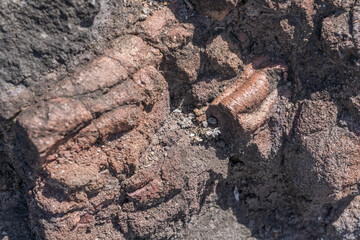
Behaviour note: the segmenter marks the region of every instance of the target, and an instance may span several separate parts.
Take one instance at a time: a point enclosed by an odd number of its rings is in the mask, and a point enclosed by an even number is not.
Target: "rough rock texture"
[[[207,15],[217,20],[223,20],[226,15],[235,7],[238,1],[239,0],[225,0],[219,1],[213,0],[209,1],[193,0],[191,2],[195,5],[196,9],[203,14]]]
[[[78,66],[87,62],[102,52],[105,48],[109,47],[109,40],[127,32],[126,25],[135,22],[139,15],[136,3],[130,3],[129,7],[117,1],[103,0],[89,1],[85,0],[77,1],[18,1],[6,0],[1,2],[1,44],[2,48],[0,57],[2,66],[0,74],[1,97],[1,116],[7,119],[11,118],[20,111],[36,101],[37,97],[42,95],[56,84],[58,79],[74,72]]]
[[[291,239],[359,239],[360,125],[360,1],[314,0],[182,1],[115,1],[111,0],[79,1],[5,1],[0,2],[0,57],[1,61],[0,82],[0,235],[2,239]]]

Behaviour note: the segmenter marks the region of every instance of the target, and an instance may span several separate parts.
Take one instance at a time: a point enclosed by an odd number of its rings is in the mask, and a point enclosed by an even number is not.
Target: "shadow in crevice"
[[[296,168],[295,164],[293,171],[298,172],[296,179],[283,163],[292,164],[287,162],[293,157],[288,155],[287,159],[283,160],[282,153],[271,158],[270,162],[264,162],[264,159],[256,157],[257,150],[255,146],[252,148],[243,149],[243,151],[249,151],[248,156],[234,156],[230,158],[228,174],[225,179],[221,177],[218,180],[219,182],[216,187],[217,200],[216,202],[220,208],[224,210],[231,209],[238,222],[248,227],[255,238],[262,239],[341,239],[332,224],[340,217],[357,194],[356,192],[344,198],[337,201],[328,202],[327,196],[331,195],[333,187],[330,182],[315,180],[316,176],[312,172],[316,165],[316,159],[311,160],[307,159],[310,168]],[[293,180],[299,181],[306,186],[303,187]],[[300,155],[304,156],[305,152]]]
[[[27,181],[25,173],[31,173],[28,163],[20,162],[13,158],[22,154],[14,149],[16,140],[14,142],[15,133],[11,131],[13,123],[0,117],[0,123],[1,127],[0,134],[0,239],[18,240],[19,239],[36,239],[36,237],[33,233],[30,222],[31,220],[29,211],[29,207],[26,201],[29,188],[27,186]],[[31,149],[31,143],[30,146],[22,134],[19,138],[23,143],[27,142],[27,144],[23,146],[23,151],[29,146]],[[19,169],[20,165],[24,168]]]
[[[173,3],[169,8],[181,24],[188,24],[193,26],[193,35],[180,46],[175,49],[170,49],[164,52],[164,58],[160,67],[169,85],[169,89],[172,108],[182,107],[189,112],[195,108],[208,103],[216,97],[217,92],[214,88],[209,99],[199,99],[194,92],[194,85],[202,84],[212,89],[211,82],[215,82],[222,87],[227,86],[233,82],[242,69],[241,64],[232,67],[219,65],[215,59],[211,59],[207,53],[207,45],[211,44],[216,38],[221,38],[220,42],[225,42],[230,52],[235,55],[246,64],[247,58],[240,46],[236,44],[238,40],[230,31],[226,26],[225,21],[217,22],[205,16],[188,11],[183,1],[178,1],[177,3]],[[218,47],[222,46],[219,42]]]
[[[318,176],[315,171],[320,168],[330,175],[332,165],[326,163],[338,158],[336,169],[342,175],[342,170],[349,172],[352,168],[342,169],[341,164],[347,165],[356,164],[356,156],[351,160],[351,156],[333,149],[328,153],[329,159],[325,158],[321,159],[307,148],[307,144],[302,142],[302,138],[312,137],[299,134],[297,127],[297,121],[300,117],[301,107],[294,117],[292,132],[282,135],[281,146],[277,153],[268,158],[261,156],[261,152],[256,144],[249,144],[253,138],[245,138],[242,134],[238,135],[234,132],[241,132],[229,124],[222,126],[230,133],[225,137],[228,143],[234,144],[232,155],[230,158],[228,175],[226,179],[221,179],[216,189],[218,197],[218,204],[223,210],[232,209],[233,214],[237,217],[239,223],[248,226],[254,236],[261,239],[341,239],[345,237],[345,233],[339,233],[334,224],[340,217],[344,218],[344,211],[359,193],[355,186],[343,186],[346,193],[353,192],[339,200],[334,200],[330,197],[338,190],[338,182],[345,181],[341,176],[337,179],[337,173],[333,172],[335,180],[331,181],[322,176],[320,171]],[[340,113],[336,120],[347,118],[348,127],[358,131],[359,125],[354,125],[354,118],[345,111]],[[326,135],[321,137],[330,144],[333,139]],[[269,128],[271,119],[265,124],[264,129]],[[346,177],[351,181],[352,177],[349,173]],[[346,229],[346,234],[355,234]],[[324,151],[319,144],[319,152]],[[354,221],[350,215],[348,221]],[[340,132],[346,132],[343,128]],[[355,149],[353,154],[357,154]]]

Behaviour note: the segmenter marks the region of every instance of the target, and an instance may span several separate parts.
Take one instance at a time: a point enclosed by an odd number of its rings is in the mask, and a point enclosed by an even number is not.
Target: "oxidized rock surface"
[[[287,73],[287,67],[281,64],[267,63],[265,59],[260,58],[255,60],[245,68],[241,78],[237,79],[232,86],[222,93],[211,103],[210,112],[218,118],[224,126],[234,120],[240,128],[241,128],[244,134],[254,131],[265,121],[269,114],[270,109],[278,96],[278,91],[277,89],[282,82],[286,81]]]
[[[56,231],[50,223],[44,223],[46,238],[60,239],[65,230],[70,232],[81,223],[82,227],[95,224],[94,214],[107,204],[111,203],[119,195],[120,187],[118,180],[121,176],[132,175],[138,166],[138,160],[155,131],[165,119],[169,111],[168,95],[165,91],[167,84],[164,78],[155,68],[159,63],[162,55],[159,51],[151,47],[138,37],[129,35],[115,40],[113,48],[107,51],[105,56],[96,59],[88,65],[78,70],[74,75],[64,79],[55,90],[44,96],[45,100],[23,111],[17,118],[18,129],[26,134],[38,153],[41,166],[48,176],[35,182],[34,200],[33,211],[43,211],[49,214],[67,216],[57,219],[59,225],[63,223],[66,227],[61,229],[61,234]],[[88,215],[87,220],[82,220],[82,214]],[[151,111],[145,110],[151,106]]]
[[[235,239],[251,239],[251,235],[261,239],[355,239],[359,236],[360,128],[360,106],[359,1],[259,1],[191,1],[199,14],[195,13],[188,1],[80,1],[22,2],[4,0],[0,4],[1,64],[0,81],[0,236],[16,239]]]

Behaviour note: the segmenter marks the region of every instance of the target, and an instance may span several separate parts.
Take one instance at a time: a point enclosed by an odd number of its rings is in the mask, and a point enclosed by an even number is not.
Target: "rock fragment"
[[[243,62],[241,58],[241,52],[236,41],[233,40],[230,35],[224,33],[209,40],[209,43],[207,44],[205,53],[210,63],[212,71],[216,71],[225,77],[231,78],[236,76],[243,68],[244,66]]]
[[[360,142],[354,134],[341,128],[336,124],[338,112],[337,108],[333,102],[319,100],[317,101],[306,101],[302,104],[297,122],[294,128],[294,136],[285,148],[286,152],[285,166],[290,175],[299,194],[304,196],[315,204],[333,203],[350,195],[356,190],[356,186],[360,179]],[[298,151],[293,146],[298,146]]]
[[[221,20],[236,6],[239,1],[237,0],[223,0],[219,1],[215,0],[203,1],[205,0],[191,0],[191,1],[194,5],[197,11],[208,16],[217,20]]]
[[[356,49],[355,44],[352,33],[351,25],[349,24],[351,21],[349,12],[345,12],[345,13],[338,15],[328,17],[323,20],[322,27],[322,36],[325,46],[326,51],[331,54],[334,60],[339,59],[348,59],[352,57],[352,55],[356,55]]]
[[[235,81],[235,83],[217,97],[211,104],[209,108],[210,113],[216,117],[220,122],[220,124],[224,126],[228,121],[237,123],[245,134],[256,130],[265,120],[270,109],[277,97],[277,84],[282,78],[287,69],[286,67],[280,64],[267,63],[268,67],[256,71],[257,60],[254,60],[254,63],[248,65],[240,78]],[[273,70],[279,70],[277,80],[268,75],[267,71],[271,71]]]

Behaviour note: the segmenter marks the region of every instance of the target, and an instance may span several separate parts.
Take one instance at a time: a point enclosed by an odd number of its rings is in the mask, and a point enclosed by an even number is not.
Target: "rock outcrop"
[[[245,224],[249,230],[243,237],[252,235],[262,239],[355,239],[359,236],[360,128],[360,36],[359,31],[360,1],[256,1],[126,1],[120,3],[112,0],[23,2],[1,1],[0,30],[4,37],[0,38],[2,66],[0,73],[0,231],[13,238],[56,239],[142,239],[196,238],[211,239],[216,235],[191,233],[193,219],[209,216],[213,204],[224,210],[230,208],[238,223]],[[231,239],[236,234],[222,225],[212,226],[222,237]],[[21,226],[21,232],[12,230],[12,223]],[[212,217],[221,224],[223,215]],[[22,209],[23,215],[11,209]]]

